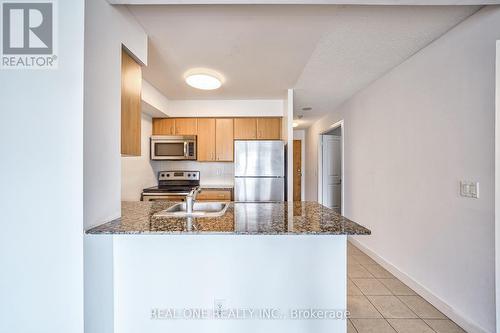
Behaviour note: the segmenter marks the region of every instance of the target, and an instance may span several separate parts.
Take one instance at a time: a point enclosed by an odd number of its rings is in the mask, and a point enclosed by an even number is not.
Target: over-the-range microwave
[[[196,147],[196,136],[151,136],[151,160],[196,160],[197,156]]]

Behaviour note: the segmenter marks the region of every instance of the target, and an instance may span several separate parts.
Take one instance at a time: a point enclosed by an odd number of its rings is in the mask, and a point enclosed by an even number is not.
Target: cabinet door
[[[216,143],[216,120],[212,118],[199,118],[198,121],[197,149],[197,161],[215,161]]]
[[[233,119],[219,118],[221,119],[216,119],[216,161],[233,161],[233,148],[234,132]]]
[[[234,118],[234,139],[236,140],[240,139],[244,140],[249,139],[257,139],[257,118]]]
[[[198,201],[231,201],[231,191],[229,190],[223,190],[207,189],[203,189],[198,195],[196,199]]]
[[[281,139],[281,118],[257,118],[257,138],[261,140],[277,140]]]
[[[175,135],[197,135],[197,119],[195,118],[176,118],[175,121]]]
[[[139,156],[141,155],[141,99],[142,77],[141,67],[132,57],[122,50],[121,83],[121,154]]]
[[[175,131],[175,119],[171,118],[154,118],[153,121],[153,125],[152,134],[155,135],[174,135]]]

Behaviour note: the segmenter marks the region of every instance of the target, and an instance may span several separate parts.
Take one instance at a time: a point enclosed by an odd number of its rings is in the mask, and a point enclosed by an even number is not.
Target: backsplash
[[[234,163],[230,162],[208,162],[186,161],[150,161],[156,174],[160,171],[177,170],[191,170],[200,171],[200,179],[201,185],[233,185],[234,181]]]

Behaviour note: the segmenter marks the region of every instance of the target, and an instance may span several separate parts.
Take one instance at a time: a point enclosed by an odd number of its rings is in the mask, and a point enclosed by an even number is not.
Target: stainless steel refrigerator
[[[285,201],[285,162],[285,143],[282,141],[255,141],[237,140],[235,143],[235,161],[234,165],[235,169],[235,182],[234,193],[235,201],[244,202],[262,202]]]

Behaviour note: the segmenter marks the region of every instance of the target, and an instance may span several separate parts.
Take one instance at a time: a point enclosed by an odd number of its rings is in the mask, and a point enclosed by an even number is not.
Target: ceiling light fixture
[[[299,126],[300,125],[296,122],[293,122],[292,126],[294,127],[292,128],[295,128]]]
[[[188,85],[194,88],[204,90],[214,90],[220,88],[223,82],[222,76],[216,72],[208,69],[202,69],[198,68],[190,70],[184,75],[185,81]]]

